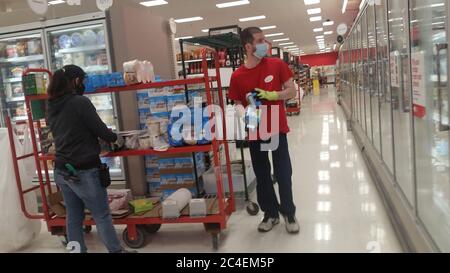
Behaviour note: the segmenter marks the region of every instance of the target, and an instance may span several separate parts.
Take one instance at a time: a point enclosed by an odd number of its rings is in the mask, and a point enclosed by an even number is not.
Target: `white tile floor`
[[[347,130],[343,113],[336,103],[334,89],[330,88],[322,91],[322,96],[307,97],[304,102],[301,116],[289,118],[291,130],[289,137],[291,155],[294,169],[294,196],[302,229],[300,235],[290,235],[286,233],[283,223],[267,234],[261,234],[255,230],[262,216],[250,217],[242,205],[238,206],[238,212],[232,215],[228,228],[221,237],[220,251],[227,252],[367,252],[371,249],[383,252],[398,252],[402,251],[379,196],[366,168],[351,134]],[[139,252],[212,252],[210,237],[205,233],[202,225],[170,225],[162,227],[159,233],[148,238],[148,245]],[[44,226],[41,236],[22,252],[64,252],[59,239],[50,235]],[[94,232],[86,237],[90,252],[105,252],[95,232]],[[122,229],[118,229],[120,237]]]

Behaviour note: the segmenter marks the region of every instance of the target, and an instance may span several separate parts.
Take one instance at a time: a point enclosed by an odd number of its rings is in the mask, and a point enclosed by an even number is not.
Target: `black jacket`
[[[115,142],[117,139],[117,135],[108,129],[98,115],[94,106],[88,98],[81,96],[70,94],[54,99],[48,101],[48,122],[52,131],[56,150],[56,156],[55,167],[59,169],[65,169],[65,164],[69,163],[76,168],[81,170],[99,167],[101,162],[99,155],[101,150],[98,138],[102,139],[108,142]]]

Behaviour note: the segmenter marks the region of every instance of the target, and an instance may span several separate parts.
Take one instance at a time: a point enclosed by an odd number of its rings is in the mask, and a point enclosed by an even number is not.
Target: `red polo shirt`
[[[263,58],[260,63],[255,68],[249,69],[243,65],[232,74],[229,92],[229,99],[242,102],[243,106],[247,107],[246,95],[254,90],[258,88],[268,91],[276,91],[281,92],[283,89],[283,84],[293,77],[293,73],[285,62],[278,58]],[[271,135],[275,135],[280,133],[285,134],[289,133],[290,130],[288,126],[286,114],[285,101],[280,100],[272,102],[267,101],[263,101],[263,104],[268,106],[267,108],[267,112],[263,111],[262,113],[261,122],[268,122],[268,133]],[[271,126],[271,107],[275,105],[279,107],[279,118],[276,120],[279,122],[278,126]]]

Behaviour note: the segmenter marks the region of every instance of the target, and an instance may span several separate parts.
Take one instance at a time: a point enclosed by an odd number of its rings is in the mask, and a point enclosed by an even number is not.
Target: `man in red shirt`
[[[257,91],[258,95],[266,109],[261,116],[261,123],[268,126],[268,138],[263,138],[261,132],[256,140],[250,140],[249,144],[253,166],[257,180],[257,190],[258,202],[265,216],[258,228],[259,232],[268,232],[279,223],[280,212],[284,217],[286,222],[286,228],[289,233],[299,233],[300,228],[295,215],[296,209],[293,201],[292,186],[292,167],[288,148],[287,135],[289,131],[286,115],[285,101],[295,97],[296,95],[293,79],[293,75],[287,64],[277,58],[266,58],[268,47],[262,29],[251,27],[242,31],[241,38],[247,57],[247,62],[232,74],[228,98],[245,107],[248,107],[247,95],[253,91]],[[277,179],[279,187],[280,203],[278,202],[273,183],[268,151],[263,147],[275,139],[279,147],[271,148],[275,175]],[[271,117],[276,107],[278,111],[278,116]],[[276,122],[272,122],[273,117]]]

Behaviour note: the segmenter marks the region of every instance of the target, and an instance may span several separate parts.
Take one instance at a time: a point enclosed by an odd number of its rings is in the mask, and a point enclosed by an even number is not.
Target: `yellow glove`
[[[258,88],[254,90],[258,92],[258,98],[262,100],[273,101],[278,101],[279,99],[279,97],[278,92],[274,91],[266,91]]]

